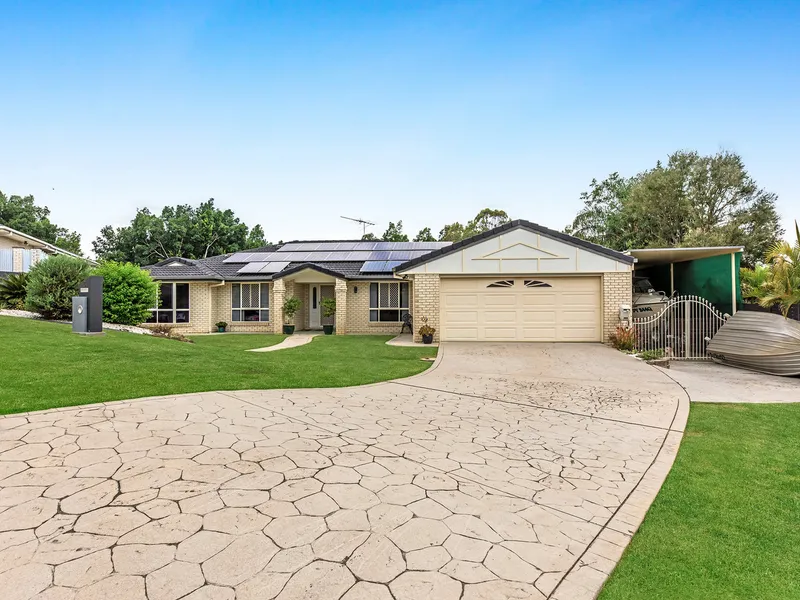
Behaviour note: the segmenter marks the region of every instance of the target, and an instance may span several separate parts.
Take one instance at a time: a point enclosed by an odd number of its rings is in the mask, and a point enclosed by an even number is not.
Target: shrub
[[[328,318],[335,317],[336,313],[336,298],[327,297],[322,299],[320,303],[322,308],[322,317]]]
[[[151,334],[154,336],[189,343],[193,343],[195,341],[174,330],[172,326],[164,324],[159,324],[150,328]]]
[[[609,336],[609,340],[614,348],[618,350],[628,352],[633,351],[635,343],[635,332],[633,328],[622,325],[618,325],[614,331]]]
[[[665,355],[663,349],[656,349],[654,350],[647,350],[642,352],[637,355],[641,360],[648,361],[662,359]]]
[[[153,280],[148,272],[130,263],[121,263],[109,261],[103,263],[94,270],[93,274],[104,277],[103,292],[103,318],[105,322],[127,325],[139,325],[149,317],[154,306],[158,290],[158,284]]]
[[[27,278],[26,273],[10,274],[6,279],[0,279],[0,308],[20,309],[24,309],[25,305]]]
[[[293,323],[294,316],[298,312],[301,307],[302,303],[300,299],[296,297],[290,297],[285,300],[283,306],[283,310],[286,323]]]
[[[28,274],[27,283],[26,305],[29,309],[41,313],[46,319],[71,319],[72,303],[71,297],[76,295],[81,282],[90,275],[90,268],[85,260],[63,255],[56,255],[48,258],[35,265]]]

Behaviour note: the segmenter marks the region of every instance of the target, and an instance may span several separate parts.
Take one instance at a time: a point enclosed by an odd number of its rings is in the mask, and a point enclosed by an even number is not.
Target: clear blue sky
[[[85,250],[104,224],[127,224],[138,207],[199,202],[211,196],[249,224],[262,223],[270,240],[358,236],[358,227],[338,218],[341,214],[374,220],[379,235],[389,220],[402,219],[409,234],[428,224],[436,231],[446,222],[465,221],[486,205],[558,229],[570,222],[591,179],[616,171],[630,176],[683,147],[710,154],[723,147],[740,153],[759,184],[778,194],[785,227],[800,216],[800,37],[800,2],[776,1],[464,1],[410,0],[226,2],[49,2],[2,0],[0,6],[0,189],[7,193],[32,194],[52,209],[54,221],[82,233]]]

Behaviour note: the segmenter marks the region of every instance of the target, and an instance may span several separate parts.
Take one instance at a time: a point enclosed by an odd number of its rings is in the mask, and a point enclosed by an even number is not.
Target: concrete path
[[[94,405],[0,418],[0,586],[4,600],[272,600],[418,600],[589,599],[597,592],[644,515],[673,461],[689,405],[682,389],[656,369],[599,345],[442,345],[437,363],[427,373],[400,381],[355,388],[204,393]]]
[[[707,362],[672,361],[669,370],[665,372],[686,389],[692,402],[753,403],[783,403],[800,402],[800,378],[782,377],[764,374]]]
[[[401,334],[391,339],[386,342],[387,345],[405,347],[438,347],[439,343],[425,344],[418,342],[414,342],[412,334]]]
[[[251,352],[269,352],[297,347],[310,343],[314,337],[322,335],[322,332],[300,332],[289,336],[280,343],[266,347],[247,350]]]

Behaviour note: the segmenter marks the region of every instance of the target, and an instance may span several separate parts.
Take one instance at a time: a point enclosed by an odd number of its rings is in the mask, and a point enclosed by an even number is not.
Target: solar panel
[[[355,247],[352,249],[355,251],[363,251],[376,249],[376,246],[381,242],[367,241],[363,241],[359,242],[355,242]]]
[[[290,263],[286,261],[276,261],[274,262],[268,262],[261,268],[260,273],[276,273],[281,271],[289,265]]]
[[[387,271],[391,271],[398,266],[404,263],[406,261],[387,261],[386,268]]]
[[[386,260],[390,259],[390,251],[375,251],[371,252],[370,256],[370,260],[375,261]]]
[[[237,273],[242,274],[253,274],[257,273],[268,263],[258,262],[253,262],[244,265]]]
[[[337,244],[334,250],[339,251],[352,251],[357,249],[358,242],[341,242]]]
[[[408,251],[392,251],[390,254],[390,260],[398,260],[403,261],[412,259],[412,253]]]
[[[254,253],[236,253],[229,257],[223,260],[224,263],[241,263],[248,262],[248,258]]]

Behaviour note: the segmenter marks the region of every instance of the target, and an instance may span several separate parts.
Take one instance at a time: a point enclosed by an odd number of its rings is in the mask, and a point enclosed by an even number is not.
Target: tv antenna
[[[354,218],[343,216],[341,218],[355,222],[361,224],[363,228],[363,235],[366,235],[366,230],[368,226],[374,226],[375,223],[362,219],[358,218]]]

